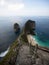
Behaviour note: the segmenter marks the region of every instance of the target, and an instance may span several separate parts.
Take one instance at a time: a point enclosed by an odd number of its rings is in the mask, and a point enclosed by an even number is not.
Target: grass
[[[13,51],[16,47],[17,49],[18,43],[17,39],[10,47],[9,52],[7,54],[0,63],[0,65],[9,65],[8,62],[9,61],[11,57],[13,57],[17,55],[17,52],[15,51]]]
[[[19,44],[18,45],[18,40],[19,38],[21,42],[19,43],[25,44],[27,41],[25,36],[24,33],[21,33],[17,39],[10,47],[9,51],[0,63],[0,65],[12,65],[10,64],[9,63],[10,59],[13,57],[17,56],[17,51],[13,51],[15,48],[16,50]],[[14,59],[13,58],[13,60],[14,60]]]
[[[23,41],[27,43],[28,42],[27,38],[25,34],[22,34],[21,37],[22,41]]]

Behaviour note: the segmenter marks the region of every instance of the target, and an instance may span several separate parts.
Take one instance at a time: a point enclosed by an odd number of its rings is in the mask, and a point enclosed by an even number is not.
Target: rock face
[[[18,23],[15,23],[14,26],[14,32],[16,33],[20,32],[20,27]]]
[[[27,34],[31,34],[35,35],[35,31],[34,33],[35,29],[35,21],[29,20],[25,23],[25,28],[24,32]]]
[[[17,65],[31,65],[31,60],[30,55],[31,57],[30,53],[29,46],[25,45],[22,45],[19,51],[19,53],[17,57],[16,64]]]
[[[0,65],[49,65],[49,53],[44,51],[44,50],[37,48],[37,46],[34,46],[30,45],[27,41],[27,43],[23,40],[21,35],[23,35],[22,32],[18,39],[13,43],[15,44],[12,44],[8,53],[0,63]]]

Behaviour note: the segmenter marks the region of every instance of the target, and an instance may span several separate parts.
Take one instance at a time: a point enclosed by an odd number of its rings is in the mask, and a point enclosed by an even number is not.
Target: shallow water
[[[35,40],[38,44],[39,45],[44,47],[48,47],[49,49],[49,40],[45,40],[46,42],[43,41],[39,39],[40,38],[36,35],[37,36],[33,36]]]
[[[46,47],[49,47],[49,17],[28,17],[24,16],[26,17],[12,17],[14,18],[8,17],[10,18],[6,17],[2,18],[0,16],[0,53],[3,52],[5,52],[10,45],[16,40],[16,37],[19,36],[15,34],[13,28],[14,23],[17,23],[15,22],[19,23],[21,28],[23,28],[23,27],[25,23],[28,19],[34,20],[36,23],[36,31],[34,31],[38,34],[35,36],[34,37],[36,41],[37,41],[39,45]]]

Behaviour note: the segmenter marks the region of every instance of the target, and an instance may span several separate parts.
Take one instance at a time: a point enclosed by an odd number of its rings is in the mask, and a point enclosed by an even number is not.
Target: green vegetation
[[[24,42],[28,42],[27,38],[25,34],[22,34],[21,36],[21,40]]]
[[[16,60],[17,54],[18,56],[19,46],[22,44],[28,43],[28,41],[26,35],[27,37],[27,33],[31,32],[30,31],[30,27],[32,30],[32,28],[31,24],[28,23],[27,21],[27,25],[22,31],[22,32],[19,36],[17,40],[11,45],[8,53],[7,54],[0,63],[0,65],[14,65],[14,64]],[[31,25],[29,27],[28,29],[28,25]],[[30,20],[29,19],[29,21],[30,21]],[[24,31],[24,29],[25,29],[25,30]],[[30,32],[28,32],[28,31],[29,31]],[[25,32],[26,32],[26,33],[25,34]],[[20,44],[19,45],[19,43],[20,43]]]
[[[0,65],[10,65],[9,62],[14,62],[13,63],[13,65],[15,61],[14,60],[17,56],[18,52],[19,44],[18,38],[20,40],[20,44],[24,44],[28,41],[27,40],[24,33],[21,33],[17,39],[10,47],[9,51],[0,63]],[[11,61],[11,57],[13,60]],[[12,64],[11,63],[11,65],[12,65]]]
[[[18,41],[16,40],[10,47],[9,52],[7,54],[0,63],[0,65],[9,65],[9,63],[8,63],[13,56],[14,58],[17,54],[17,50],[15,51],[13,50],[17,49],[18,45]]]

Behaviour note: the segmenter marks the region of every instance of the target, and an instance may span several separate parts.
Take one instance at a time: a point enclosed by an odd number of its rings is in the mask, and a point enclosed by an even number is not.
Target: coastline
[[[37,42],[35,38],[33,38],[35,37],[31,35],[27,35],[28,43],[31,44],[31,45],[36,47],[36,45],[38,45],[37,49],[44,51],[48,53],[49,53],[49,48],[45,47],[40,45],[39,42]]]
[[[39,46],[47,48],[49,48],[49,44],[48,46],[49,41],[43,42],[40,40],[39,40],[38,36],[32,36]]]
[[[25,40],[23,40],[22,35],[24,34],[22,33],[19,35],[18,39],[15,40],[15,42],[10,46],[9,52],[6,54],[6,56],[3,58],[3,60],[0,62],[1,65],[10,65],[9,63],[11,63],[11,65],[14,64],[15,65],[17,59],[17,56],[18,56],[20,49],[21,46],[27,45],[27,46],[29,45],[28,42],[25,42]],[[41,59],[43,58],[43,60],[44,62],[47,62],[44,60],[46,58],[47,61],[47,58],[49,59],[49,53],[45,52],[45,50],[43,50],[44,49],[44,47],[38,47],[37,52],[35,52],[37,56],[38,54],[39,60],[43,61]],[[32,48],[34,48],[31,50],[32,51],[31,53],[33,53],[35,51],[35,46],[32,46]],[[36,42],[34,38],[34,42]],[[35,59],[37,59],[35,55]],[[25,47],[23,47],[25,49]],[[33,44],[35,45],[34,43]],[[34,56],[34,55],[31,55]],[[39,49],[39,48],[41,48]],[[42,57],[41,56],[42,55]],[[45,55],[43,56],[43,55]],[[46,57],[48,57],[46,58]],[[26,44],[27,43],[27,44]],[[45,48],[46,49],[46,48]],[[26,50],[27,50],[27,49]],[[34,49],[34,50],[33,49]],[[32,51],[33,50],[33,51]],[[23,53],[23,52],[22,52]],[[38,52],[38,53],[37,53]],[[39,63],[39,62],[38,63]]]
[[[0,57],[4,57],[9,51],[10,46],[7,50],[1,53],[0,52]]]

